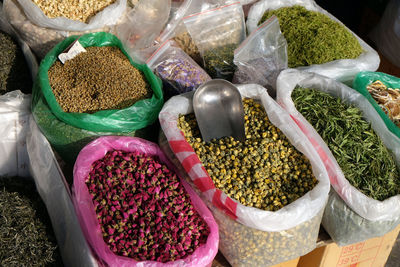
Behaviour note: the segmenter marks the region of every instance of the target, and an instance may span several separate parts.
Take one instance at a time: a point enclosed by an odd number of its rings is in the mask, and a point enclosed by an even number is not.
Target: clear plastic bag
[[[342,82],[351,83],[357,73],[366,70],[375,71],[379,68],[380,58],[376,51],[349,29],[345,28],[349,31],[357,38],[364,52],[356,59],[341,59],[322,64],[316,64],[305,67],[297,67],[296,69],[304,71],[311,72],[326,76],[338,80]],[[314,0],[262,0],[252,5],[246,23],[249,34],[250,33],[255,30],[265,11],[269,9],[276,9],[296,5],[304,6],[306,9],[319,12],[326,15],[331,18],[331,19],[340,23],[340,21],[316,4]]]
[[[32,117],[30,117],[26,140],[27,151],[29,156],[27,160],[33,177],[35,181],[37,190],[45,204],[50,217],[63,261],[66,266],[91,266],[95,267],[99,265],[86,241],[79,223],[71,198],[71,194],[68,185],[57,161],[50,145],[38,128]]]
[[[192,100],[193,92],[188,93],[173,97],[166,102],[159,116],[161,126],[172,152],[172,157],[176,157],[191,181],[201,193],[203,198],[212,211],[216,209],[226,217],[222,217],[214,213],[217,221],[226,225],[220,225],[220,245],[225,244],[225,252],[221,249],[228,261],[232,264],[238,266],[262,266],[271,265],[298,257],[307,253],[315,248],[317,233],[310,230],[317,230],[330,188],[327,174],[322,162],[312,146],[287,113],[269,96],[264,88],[256,84],[238,85],[241,95],[261,101],[271,122],[283,132],[292,144],[310,160],[314,175],[319,181],[315,188],[297,200],[275,212],[267,211],[242,205],[237,201],[228,197],[225,193],[215,187],[211,179],[193,150],[187,142],[178,126],[178,118],[180,114],[188,114],[193,112]],[[258,240],[257,236],[263,230],[263,238],[272,237],[277,238],[276,242],[282,244],[295,232],[311,233],[306,239],[289,240],[291,242],[301,242],[301,245],[288,244],[284,254],[281,247],[268,246],[269,239],[262,242],[254,242],[250,250],[241,249],[247,242],[246,238],[239,236],[241,231],[248,231],[254,240]],[[233,227],[241,229],[231,234],[223,233],[221,229],[228,231]],[[297,238],[303,234],[297,233]],[[223,222],[228,219],[231,222]],[[265,242],[268,250],[264,247]]]
[[[278,19],[274,15],[272,18],[266,21],[258,28],[249,35],[235,51],[233,61],[237,67],[237,69],[234,75],[233,82],[241,84],[250,83],[260,84],[262,86],[268,89],[268,94],[275,98],[276,94],[276,80],[281,70],[286,69],[287,67],[287,43],[280,30]]]
[[[89,191],[85,182],[86,178],[90,171],[92,163],[97,160],[103,158],[106,153],[111,150],[123,150],[129,152],[137,151],[152,156],[158,156],[160,160],[168,166],[170,170],[174,170],[173,166],[168,160],[157,145],[146,140],[138,138],[109,136],[98,138],[83,148],[78,157],[74,167],[73,199],[81,225],[84,230],[86,238],[101,259],[110,266],[151,266],[155,267],[160,266],[206,266],[211,264],[218,251],[218,242],[219,238],[218,231],[218,227],[211,213],[203,202],[191,188],[187,183],[181,180],[192,201],[193,205],[208,225],[210,230],[206,243],[197,248],[193,253],[185,258],[171,262],[163,263],[152,261],[146,261],[138,262],[131,258],[119,256],[115,254],[109,249],[104,241]]]
[[[218,0],[214,1],[210,0],[184,0],[181,4],[176,12],[172,16],[159,38],[160,43],[163,43],[169,39],[176,41],[180,48],[191,57],[199,64],[201,65],[203,64],[201,56],[199,51],[193,40],[187,30],[183,22],[184,17],[220,6],[225,5],[224,0]]]
[[[41,9],[31,0],[17,0],[22,8],[24,13],[32,23],[41,27],[48,28],[56,30],[65,31],[86,31],[98,29],[107,26],[111,26],[115,24],[125,11],[127,5],[126,0],[117,0],[112,4],[106,7],[101,11],[95,15],[86,23],[79,21],[70,19],[63,17],[51,18],[47,17]]]
[[[205,71],[213,78],[222,78],[231,81],[236,67],[233,63],[233,57],[234,51],[245,38],[246,32],[245,30],[244,15],[242,7],[239,3],[234,3],[188,16],[184,18],[184,23],[189,33],[199,50],[204,62]]]
[[[321,158],[328,172],[332,186],[341,199],[358,215],[364,219],[374,222],[400,221],[400,195],[393,196],[383,201],[378,201],[366,196],[350,184],[345,177],[336,160],[323,140],[309,122],[297,111],[291,98],[292,92],[296,86],[300,86],[308,88],[312,88],[326,92],[358,107],[363,113],[364,118],[371,123],[374,130],[382,140],[386,147],[390,148],[398,166],[400,163],[400,139],[393,134],[386,126],[384,122],[368,100],[358,92],[337,81],[317,74],[288,69],[281,72],[277,81],[277,101],[284,109],[288,111],[299,126],[313,144]],[[370,236],[364,235],[364,240],[375,236],[382,233],[378,226],[375,233],[369,232]],[[339,238],[345,235],[334,236],[334,232],[328,232],[336,242],[343,244]],[[326,227],[333,229],[333,227],[345,229],[341,223]],[[351,231],[363,231],[363,225],[360,225],[358,229],[351,229]],[[346,216],[346,209],[343,208],[341,214],[336,216]],[[345,237],[346,242],[353,243],[353,241]],[[330,214],[326,210],[324,214]],[[330,220],[322,220],[327,222]],[[359,241],[358,238],[354,242]]]
[[[211,79],[207,73],[189,56],[172,41],[167,41],[148,59],[147,64],[160,78],[172,88],[172,92],[168,95],[175,95],[195,90],[203,83]],[[165,91],[167,90],[164,86]]]
[[[140,50],[142,50],[153,46],[154,42],[164,27],[168,20],[171,8],[171,0],[148,0],[144,1],[140,1],[125,17],[122,23],[116,26],[117,35],[124,45],[125,48],[131,56],[142,61],[146,60],[146,53]]]

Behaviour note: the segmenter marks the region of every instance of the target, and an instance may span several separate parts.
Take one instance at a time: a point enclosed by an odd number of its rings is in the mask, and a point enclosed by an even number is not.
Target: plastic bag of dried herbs
[[[19,90],[25,93],[31,93],[32,89],[32,81],[36,76],[38,65],[35,57],[27,44],[21,40],[20,36],[15,31],[4,16],[3,7],[3,3],[0,3],[0,60],[0,94],[15,90]]]
[[[397,90],[400,94],[400,78],[390,75],[384,73],[376,72],[361,72],[357,74],[354,80],[352,88],[356,90],[367,98],[370,103],[371,103],[382,119],[385,123],[388,129],[398,137],[400,138],[399,117],[399,103],[398,105],[399,96],[395,94]],[[376,93],[379,98],[375,98],[369,91],[368,87],[380,80],[380,87],[386,87]],[[387,91],[391,87],[391,92]],[[392,106],[390,102],[394,103]]]
[[[53,229],[58,242],[59,249],[65,266],[86,266],[95,267],[99,266],[98,262],[86,240],[78,220],[74,206],[72,202],[70,188],[67,182],[49,143],[39,129],[32,116],[29,121],[28,131],[26,141],[27,149],[29,157],[28,162],[31,168],[31,172],[32,176],[35,181],[37,190],[44,202],[48,211],[50,219],[53,223]]]
[[[288,139],[287,144],[291,143],[294,147],[290,151],[299,151],[310,161],[302,167],[309,165],[309,174],[313,173],[318,182],[311,191],[306,192],[303,186],[309,187],[305,182],[300,182],[294,187],[288,182],[282,182],[290,192],[302,192],[306,194],[289,204],[284,197],[274,198],[274,204],[257,208],[258,204],[244,205],[240,202],[256,199],[258,194],[273,194],[275,190],[262,183],[279,183],[279,177],[284,177],[284,172],[291,177],[296,173],[284,171],[285,163],[274,166],[269,175],[260,173],[256,166],[254,170],[244,166],[238,170],[233,167],[253,159],[262,163],[263,158],[257,158],[258,150],[253,148],[243,149],[235,155],[235,150],[230,154],[228,146],[235,146],[231,143],[219,148],[219,155],[229,155],[229,159],[224,162],[225,170],[218,174],[209,163],[214,164],[217,168],[218,159],[207,161],[208,171],[202,163],[192,147],[186,140],[183,132],[179,127],[180,116],[193,113],[192,99],[193,92],[175,96],[166,102],[159,116],[160,123],[167,140],[167,145],[160,144],[165,152],[200,193],[202,197],[212,211],[218,223],[220,231],[220,250],[232,266],[268,266],[296,258],[307,253],[315,248],[319,225],[328,195],[329,185],[328,177],[321,161],[312,146],[289,116],[267,93],[264,87],[253,84],[239,85],[238,88],[243,98],[249,98],[255,100],[260,109],[264,109],[271,123],[269,129],[279,128],[279,133]],[[259,184],[260,188],[250,195],[237,188],[244,188],[235,182],[235,176],[255,184]],[[283,143],[271,141],[269,153],[275,153],[273,146]],[[196,134],[197,130],[193,129],[192,133],[193,139],[202,139]],[[279,156],[272,156],[271,160],[281,157],[285,159],[286,151]],[[260,137],[254,136],[246,136],[247,142]],[[220,180],[212,180],[216,173]],[[268,136],[268,132],[263,132],[258,135]],[[241,169],[246,169],[247,173],[243,174]],[[249,172],[254,172],[254,176],[250,177]],[[234,161],[242,156],[243,160]],[[263,146],[268,141],[263,139]],[[278,171],[281,175],[273,174]],[[274,140],[279,137],[277,133]],[[240,200],[235,200],[238,195]],[[233,181],[228,185],[227,181]]]
[[[63,158],[70,163],[74,162],[76,156],[81,148],[95,137],[103,135],[126,135],[145,136],[148,132],[148,126],[152,124],[156,119],[163,103],[163,98],[161,84],[159,80],[146,65],[140,65],[133,62],[122,47],[121,43],[114,35],[107,33],[92,33],[80,37],[79,42],[85,47],[100,47],[105,46],[118,47],[129,60],[134,67],[143,72],[147,82],[150,85],[152,93],[151,98],[143,99],[128,107],[123,109],[117,109],[103,110],[93,113],[68,113],[63,111],[56,99],[50,86],[49,81],[48,71],[57,60],[58,55],[73,42],[77,39],[77,36],[72,36],[57,45],[45,58],[41,63],[39,70],[39,74],[33,89],[32,110],[34,117],[40,128],[49,141]]]
[[[335,200],[335,194],[331,195],[322,220],[324,227],[336,243],[342,246],[385,234],[400,222],[400,186],[398,165],[400,165],[400,140],[388,129],[378,113],[363,95],[341,83],[329,78],[316,74],[294,70],[285,70],[278,76],[277,85],[277,100],[291,115],[313,144],[324,163],[329,175],[332,187],[346,205]],[[344,223],[350,227],[343,227]]]
[[[280,71],[287,68],[287,43],[280,30],[278,19],[274,16],[262,24],[259,28],[251,33],[234,52],[234,59],[233,61],[237,67],[237,69],[234,75],[233,82],[241,84],[252,83],[259,84],[268,89],[268,93],[274,98],[276,95],[276,91],[275,87],[277,77]]]
[[[236,68],[233,62],[234,51],[245,38],[246,34],[243,7],[238,3],[234,3],[188,16],[184,18],[184,23],[190,35],[193,39],[195,44],[198,48],[203,59],[203,65],[208,74],[213,78],[223,78],[231,82]]]
[[[110,266],[210,266],[218,251],[218,226],[208,208],[188,184],[175,175],[174,167],[156,144],[139,138],[107,136],[99,138],[84,147],[77,158],[74,168],[73,200],[86,237],[100,259]],[[124,196],[120,207],[118,201],[106,201],[107,195],[95,190],[102,188],[102,178],[95,178],[96,182],[92,182],[91,177],[103,177],[103,168],[108,171],[104,189],[108,195],[112,194],[114,198]],[[119,210],[124,217],[118,218]],[[115,231],[118,231],[116,237],[112,237]],[[119,209],[113,216],[114,208]],[[98,203],[102,198],[104,203]],[[134,186],[133,193],[130,186]],[[110,178],[118,183],[111,182]],[[110,208],[110,213],[105,211]]]
[[[131,8],[130,2],[124,4],[123,14],[118,18],[113,21],[112,25],[106,25],[85,31],[86,26],[81,28],[79,27],[75,30],[71,31],[66,29],[58,29],[39,26],[28,18],[24,11],[24,7],[16,0],[4,0],[4,15],[20,36],[23,41],[26,42],[38,58],[42,59],[55,45],[65,39],[66,37],[74,35],[80,35],[91,32],[97,32],[101,31],[108,32],[114,32],[114,25],[121,23],[122,19]],[[46,18],[46,20],[58,21],[67,20],[69,19],[59,17],[52,19]],[[40,2],[53,4],[56,2],[50,1],[42,1]],[[73,21],[82,25],[89,25],[78,21]],[[89,9],[82,11],[88,15]],[[100,1],[93,1],[94,4],[98,2]],[[58,1],[56,5],[59,5]]]
[[[207,73],[188,55],[172,41],[168,40],[160,46],[160,48],[147,60],[147,64],[168,86],[164,86],[164,90],[170,96],[195,90],[205,82],[211,79]]]
[[[253,31],[266,19],[272,14],[267,12],[273,12],[279,18],[281,30],[288,43],[288,67],[295,68],[305,71],[317,73],[350,84],[358,72],[366,70],[374,71],[379,67],[380,59],[377,52],[333,16],[319,6],[312,0],[261,0],[253,5],[250,10],[246,23],[249,34]]]

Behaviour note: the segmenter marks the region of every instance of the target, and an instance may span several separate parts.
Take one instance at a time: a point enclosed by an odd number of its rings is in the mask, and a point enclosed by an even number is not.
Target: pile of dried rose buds
[[[191,254],[201,245],[205,243],[209,234],[209,227],[193,206],[190,197],[176,175],[160,162],[158,158],[145,155],[138,152],[110,151],[101,159],[94,162],[86,182],[88,188],[91,195],[97,216],[103,235],[103,239],[111,250],[118,255],[130,257],[138,261],[151,260],[161,262],[167,262],[182,259]]]

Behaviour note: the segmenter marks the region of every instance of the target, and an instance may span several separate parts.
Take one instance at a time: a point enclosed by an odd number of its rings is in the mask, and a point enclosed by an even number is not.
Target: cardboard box
[[[231,266],[221,253],[219,251],[212,264],[212,267],[229,267]],[[297,267],[300,257],[289,261],[287,261],[270,267]]]
[[[397,228],[382,237],[374,238],[361,242],[342,247],[340,247],[333,243],[317,248],[311,252],[301,257],[297,266],[300,267],[384,267],[387,260],[398,235],[400,231],[400,224]]]
[[[297,267],[298,265],[298,263],[300,259],[300,257],[289,261],[288,261],[272,266],[273,267]]]

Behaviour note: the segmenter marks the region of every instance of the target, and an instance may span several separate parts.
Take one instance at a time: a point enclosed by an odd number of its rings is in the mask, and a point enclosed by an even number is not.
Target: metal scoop
[[[215,79],[202,84],[195,92],[193,98],[193,107],[196,118],[203,140],[207,142],[214,138],[219,138],[227,136],[231,136],[240,141],[244,141],[245,137],[244,120],[244,111],[241,96],[237,88],[231,83],[225,80],[219,79]]]

